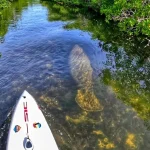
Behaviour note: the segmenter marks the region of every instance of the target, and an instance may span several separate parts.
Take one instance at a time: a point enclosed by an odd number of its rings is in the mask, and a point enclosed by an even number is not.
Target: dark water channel
[[[26,90],[34,96],[45,115],[53,133],[60,150],[103,150],[107,149],[124,150],[150,150],[150,56],[149,47],[144,37],[130,37],[118,30],[115,24],[109,25],[105,23],[103,17],[89,15],[80,9],[61,6],[53,3],[43,2],[36,0],[19,0],[14,2],[10,8],[3,11],[3,15],[0,22],[0,51],[2,55],[0,59],[0,150],[5,150],[7,134],[10,122],[11,112],[22,92]]]

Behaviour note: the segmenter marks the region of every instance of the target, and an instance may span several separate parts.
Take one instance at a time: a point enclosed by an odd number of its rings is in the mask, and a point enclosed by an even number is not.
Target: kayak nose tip
[[[27,91],[28,90],[24,90],[22,94],[22,97],[26,98],[27,97],[30,95]]]
[[[25,91],[24,89],[23,94],[28,93],[26,89]]]

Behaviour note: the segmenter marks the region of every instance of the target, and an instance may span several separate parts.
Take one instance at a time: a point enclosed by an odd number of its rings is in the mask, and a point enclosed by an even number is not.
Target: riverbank
[[[110,1],[106,0],[96,0],[92,1],[88,0],[81,1],[77,0],[53,0],[54,1],[62,5],[62,4],[73,5],[77,7],[87,7],[94,10],[102,15],[105,15],[105,19],[108,24],[110,20],[116,21],[121,31],[125,31],[126,32],[130,35],[141,35],[141,34],[145,35],[150,36],[150,2],[146,0],[140,1],[119,1],[115,2],[111,0]]]

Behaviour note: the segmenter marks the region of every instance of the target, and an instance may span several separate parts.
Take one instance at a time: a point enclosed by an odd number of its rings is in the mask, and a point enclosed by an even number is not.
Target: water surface
[[[150,122],[150,107],[149,100],[150,96],[149,92],[150,82],[149,78],[150,72],[149,53],[146,41],[138,42],[144,40],[144,37],[135,38],[131,38],[120,32],[115,25],[109,25],[105,23],[103,17],[86,14],[84,10],[66,7],[61,6],[53,3],[43,2],[36,0],[18,0],[12,4],[11,8],[3,11],[3,18],[0,24],[0,34],[1,38],[0,51],[3,55],[0,59],[0,130],[0,149],[5,149],[7,134],[10,122],[11,112],[21,94],[25,89],[35,97],[46,117],[58,145],[61,150],[92,150],[107,149],[124,150],[135,149],[146,150],[150,149]]]

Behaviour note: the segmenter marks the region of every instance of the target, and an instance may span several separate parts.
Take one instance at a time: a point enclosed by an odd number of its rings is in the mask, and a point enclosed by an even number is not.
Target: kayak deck
[[[54,138],[50,129],[42,112],[39,108],[36,102],[32,96],[26,91],[24,91],[19,100],[14,111],[8,136],[7,145],[7,150],[28,150],[32,149],[37,150],[50,150],[50,149],[54,150],[58,150],[58,148]]]

